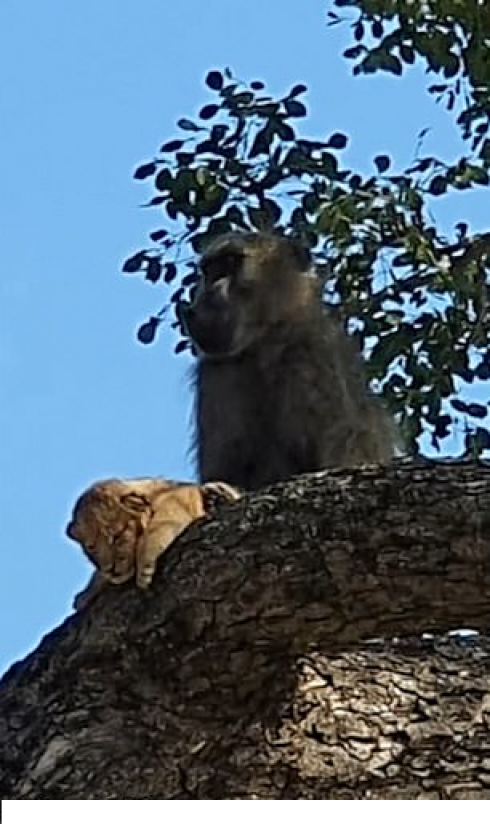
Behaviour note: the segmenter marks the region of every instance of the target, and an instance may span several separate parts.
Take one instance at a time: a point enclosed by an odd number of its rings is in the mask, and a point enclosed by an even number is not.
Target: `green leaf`
[[[335,156],[328,152],[322,152],[321,163],[321,170],[324,175],[328,178],[332,180],[336,179],[338,175],[338,162]]]
[[[170,190],[173,183],[173,178],[171,172],[167,168],[163,168],[158,174],[155,180],[155,186],[157,190],[162,191],[168,192]]]
[[[444,64],[443,73],[444,77],[449,78],[453,77],[457,74],[460,67],[460,62],[457,56],[451,53],[447,53],[445,57]]]
[[[373,73],[379,70],[387,71],[396,75],[401,75],[403,70],[400,59],[387,51],[386,47],[380,47],[370,52],[363,60],[360,67],[365,74]]]
[[[472,183],[475,183],[479,185],[488,185],[489,181],[489,176],[488,172],[484,169],[480,167],[476,166],[471,166],[469,177]]]
[[[219,91],[222,87],[224,82],[222,74],[216,70],[212,70],[206,75],[205,82],[208,87],[215,91]]]
[[[397,356],[403,351],[404,345],[408,342],[402,330],[381,336],[371,351],[370,359],[377,372],[384,374],[388,367]]]

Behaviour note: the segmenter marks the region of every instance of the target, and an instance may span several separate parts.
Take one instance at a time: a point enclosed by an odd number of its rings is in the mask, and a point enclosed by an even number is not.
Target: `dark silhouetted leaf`
[[[122,268],[122,272],[127,273],[134,273],[139,271],[142,269],[142,265],[146,258],[146,254],[143,252],[139,252],[127,259],[124,263]]]
[[[464,239],[467,235],[469,227],[467,223],[463,222],[460,222],[456,224],[455,229],[458,237],[458,241]]]
[[[262,81],[253,81],[250,83],[250,87],[255,91],[260,91],[260,90],[264,89],[265,85]]]
[[[154,231],[150,233],[150,239],[155,242],[157,242],[161,240],[167,236],[168,235],[168,231],[163,229],[159,229]]]
[[[178,354],[190,348],[190,344],[188,340],[181,340],[175,345],[174,350],[175,354]]]
[[[151,176],[155,173],[157,167],[154,162],[150,162],[142,165],[135,170],[133,177],[137,180],[143,180]]]
[[[160,151],[163,153],[168,152],[172,152],[180,150],[184,144],[185,141],[181,139],[174,139],[169,141],[168,141],[161,146]]]
[[[383,58],[380,64],[380,68],[398,76],[402,75],[403,69],[402,63],[399,58],[391,54],[386,54]]]
[[[205,82],[208,87],[215,91],[219,91],[223,85],[223,76],[219,71],[213,70],[206,75]]]
[[[376,20],[374,21],[373,21],[371,29],[373,37],[377,39],[381,38],[383,36],[383,32],[384,30],[382,22],[380,20]]]
[[[137,333],[137,338],[140,343],[145,344],[149,344],[153,342],[155,338],[156,332],[160,323],[159,319],[155,317],[151,317],[148,321],[140,326]]]
[[[171,262],[165,264],[164,279],[165,283],[171,283],[175,278],[177,274],[177,268],[175,264]]]
[[[177,125],[180,128],[185,131],[189,131],[196,132],[202,130],[201,127],[197,126],[194,122],[186,118],[182,118],[178,120]]]
[[[326,146],[336,149],[342,149],[346,147],[348,140],[347,136],[342,133],[335,133],[326,141]]]
[[[162,196],[156,196],[150,200],[148,204],[144,204],[144,207],[150,207],[160,205],[165,201],[166,197]]]
[[[459,59],[457,56],[451,53],[447,53],[445,56],[443,71],[444,78],[450,78],[455,76],[458,72],[460,66]]]
[[[451,399],[450,401],[451,405],[456,411],[467,414],[468,412],[468,405],[467,403],[456,398],[457,399]]]
[[[200,109],[199,116],[202,120],[208,120],[215,116],[218,111],[220,107],[216,104],[207,104]]]
[[[173,182],[172,174],[168,169],[164,168],[158,174],[155,179],[155,186],[157,190],[162,191],[169,191]]]
[[[284,104],[286,112],[289,117],[304,117],[307,113],[306,107],[302,102],[290,99],[291,100],[286,100]]]
[[[180,301],[183,297],[185,292],[185,287],[181,286],[172,294],[170,299],[173,304],[180,302]]]
[[[435,423],[435,428],[434,433],[437,438],[443,438],[447,437],[450,433],[450,427],[452,423],[452,419],[450,415],[446,414],[442,414],[437,417]]]
[[[467,411],[469,415],[473,417],[482,418],[486,417],[487,413],[487,409],[484,405],[472,402],[467,405]]]
[[[343,56],[349,59],[355,59],[357,58],[366,51],[365,47],[361,45],[357,45],[347,49],[343,52]]]
[[[415,61],[415,54],[414,49],[409,46],[402,44],[400,47],[400,55],[403,61],[408,64],[413,64]]]
[[[148,262],[147,268],[145,274],[145,279],[155,284],[160,279],[162,268],[161,264],[159,260],[155,258],[150,258]]]
[[[179,166],[186,166],[190,165],[193,161],[195,156],[192,152],[176,152],[176,159]]]
[[[477,427],[475,431],[467,433],[465,437],[465,447],[467,455],[471,455],[477,457],[484,450],[490,448],[490,433],[485,429],[481,427]]]
[[[322,152],[321,162],[321,166],[322,172],[325,176],[331,179],[336,179],[338,175],[338,162],[336,157],[329,152],[324,151],[326,152]]]
[[[477,378],[481,380],[490,380],[490,361],[484,360],[475,368],[474,373]]]
[[[290,98],[295,97],[300,95],[307,91],[307,87],[303,84],[297,84],[295,85],[294,85],[290,92],[289,91],[288,98]]]
[[[428,188],[429,193],[433,195],[437,196],[441,195],[445,193],[447,189],[447,182],[445,178],[440,175],[436,175],[431,181]]]
[[[197,282],[199,278],[198,273],[194,270],[189,273],[182,278],[182,286],[187,288],[187,287],[191,286]]]
[[[390,158],[386,155],[379,155],[374,158],[374,163],[379,173],[381,174],[387,171],[390,166],[391,162]]]

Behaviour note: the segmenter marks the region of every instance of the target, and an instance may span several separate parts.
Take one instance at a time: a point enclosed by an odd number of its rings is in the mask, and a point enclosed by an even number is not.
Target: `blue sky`
[[[175,134],[175,120],[195,113],[208,96],[202,80],[209,69],[229,66],[243,80],[264,79],[271,94],[280,94],[299,81],[310,88],[307,100],[311,115],[302,128],[312,137],[344,130],[351,138],[344,162],[368,170],[373,156],[387,151],[402,169],[413,157],[418,131],[430,126],[426,150],[452,159],[462,149],[458,131],[444,111],[426,94],[424,73],[416,66],[407,78],[375,77],[353,79],[341,53],[349,41],[347,30],[324,26],[326,3],[190,0],[168,3],[163,0],[86,0],[79,4],[58,0],[3,0],[0,10],[1,209],[0,368],[3,401],[0,407],[1,471],[0,671],[23,655],[70,612],[73,596],[87,581],[90,566],[62,532],[74,499],[86,485],[101,477],[153,475],[192,479],[192,467],[187,457],[190,394],[185,375],[190,361],[172,354],[174,335],[162,329],[157,346],[143,347],[135,341],[136,326],[166,301],[165,290],[119,274],[122,260],[146,243],[146,232],[161,225],[159,212],[139,209],[150,190],[132,181],[132,171]],[[474,230],[483,229],[488,191],[460,196],[440,212],[445,221],[467,219]]]

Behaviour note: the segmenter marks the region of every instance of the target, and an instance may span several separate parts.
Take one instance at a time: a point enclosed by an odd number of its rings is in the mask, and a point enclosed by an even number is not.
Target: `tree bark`
[[[422,632],[442,633],[465,626],[484,632],[490,621],[490,468],[486,464],[398,462],[389,467],[368,467],[314,474],[249,496],[220,510],[217,518],[193,525],[164,555],[149,593],[127,586],[110,588],[86,610],[71,617],[42,641],[38,649],[7,673],[0,685],[0,789],[4,799],[429,798],[490,798],[490,645],[486,639],[420,638]]]

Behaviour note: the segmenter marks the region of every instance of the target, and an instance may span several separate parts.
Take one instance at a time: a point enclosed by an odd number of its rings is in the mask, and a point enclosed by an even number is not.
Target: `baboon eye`
[[[212,283],[223,278],[235,276],[240,267],[242,257],[231,253],[224,253],[203,262],[202,269],[206,281]]]

